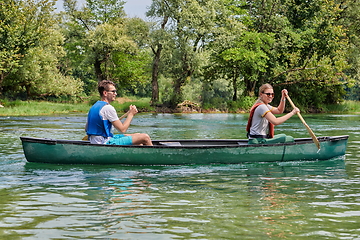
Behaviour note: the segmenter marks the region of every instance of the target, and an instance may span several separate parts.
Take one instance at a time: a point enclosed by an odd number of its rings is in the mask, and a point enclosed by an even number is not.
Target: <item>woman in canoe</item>
[[[300,111],[298,108],[294,108],[291,112],[278,118],[273,115],[276,114],[282,114],[285,109],[286,97],[288,92],[285,88],[281,92],[282,96],[278,107],[274,107],[270,105],[274,97],[274,92],[273,87],[269,84],[263,84],[259,89],[259,97],[255,103],[252,107],[250,111],[250,115],[247,126],[247,133],[249,140],[249,144],[257,144],[287,142],[293,142],[293,137],[282,134],[274,135],[274,126],[284,123],[287,120]]]
[[[101,144],[124,145],[152,145],[152,142],[148,134],[143,133],[129,134],[123,134],[127,131],[134,116],[138,111],[135,105],[131,105],[125,121],[121,122],[114,107],[110,103],[114,101],[117,95],[117,91],[113,82],[108,80],[103,80],[98,83],[98,89],[101,99],[101,100],[96,102],[91,108],[89,112],[85,129],[89,140],[92,143]],[[113,126],[115,128],[122,134],[113,135],[111,131]]]

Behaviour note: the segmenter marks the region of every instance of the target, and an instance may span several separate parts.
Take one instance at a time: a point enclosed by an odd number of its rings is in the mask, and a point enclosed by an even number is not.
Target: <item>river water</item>
[[[155,166],[127,166],[59,165],[28,163],[24,157],[19,136],[25,136],[80,140],[84,135],[85,114],[69,114],[67,115],[24,117],[0,117],[0,239],[189,239],[360,239],[360,116],[335,114],[313,115],[302,115],[317,136],[350,135],[346,156],[324,161],[290,162],[225,165]],[[223,139],[244,138],[247,114],[137,114],[128,132],[146,132],[154,139]],[[288,122],[276,127],[276,133],[284,133],[297,137],[308,137],[308,133],[298,118],[294,116]]]

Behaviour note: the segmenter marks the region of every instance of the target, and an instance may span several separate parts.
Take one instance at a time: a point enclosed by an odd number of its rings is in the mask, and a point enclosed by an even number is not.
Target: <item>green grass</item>
[[[0,107],[0,116],[30,116],[43,115],[62,114],[78,112],[81,113],[87,113],[92,105],[90,102],[76,103],[57,103],[45,101],[24,101],[18,100],[12,101],[0,99],[0,103],[5,107]],[[127,102],[121,103],[114,101],[112,104],[118,112],[126,112],[131,104],[135,104],[140,112],[153,112],[156,110],[150,106],[150,98],[142,98],[140,99],[129,97]],[[345,101],[341,103],[336,105],[324,105],[324,113],[360,113],[360,102],[356,101]]]
[[[325,105],[324,107],[324,111],[327,113],[360,113],[360,102],[358,101],[344,101],[344,102],[334,105]]]
[[[129,106],[132,105],[136,105],[137,108],[139,112],[151,112],[155,111],[154,107],[150,106],[150,98],[143,98],[127,97],[128,101],[123,103],[120,103],[116,101],[112,102],[111,105],[113,105],[117,111],[127,112],[129,110]]]
[[[0,108],[0,116],[25,116],[44,115],[61,114],[65,113],[78,112],[87,112],[89,109],[89,103],[57,103],[42,101],[25,101],[15,100],[17,101],[3,103],[1,104],[5,106]]]
[[[57,103],[46,101],[22,101],[20,100],[10,101],[6,99],[0,99],[0,104],[5,107],[0,107],[0,116],[30,116],[43,115],[62,114],[78,112],[81,113],[87,113],[89,110],[92,104],[88,101],[81,103]],[[141,112],[149,112],[154,110],[150,105],[150,98],[135,99],[137,98],[128,98],[132,101],[121,103],[114,101],[112,104],[118,112],[124,112],[128,111],[130,105],[132,104],[136,105],[138,110]]]

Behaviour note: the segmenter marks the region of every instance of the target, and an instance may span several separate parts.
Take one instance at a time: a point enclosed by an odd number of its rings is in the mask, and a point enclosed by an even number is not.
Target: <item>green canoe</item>
[[[226,140],[222,139],[210,140],[163,140],[153,141],[154,146],[128,146],[93,144],[87,141],[58,140],[54,139],[25,137],[21,137],[24,153],[28,162],[64,164],[114,164],[137,165],[167,165],[210,164],[234,164],[246,162],[263,162],[286,161],[315,160],[326,160],[335,157],[345,155],[348,138],[347,134],[346,136],[318,137],[321,147],[319,151],[311,138],[298,138],[292,143],[253,145],[248,145],[247,140]]]

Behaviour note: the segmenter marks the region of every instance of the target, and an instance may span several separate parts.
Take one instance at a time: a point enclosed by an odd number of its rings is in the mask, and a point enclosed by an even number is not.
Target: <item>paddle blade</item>
[[[307,126],[307,129],[313,141],[319,150],[320,150],[320,144],[317,138],[310,128]]]
[[[319,150],[320,150],[320,144],[317,138],[311,129],[307,124],[303,118],[302,117],[300,113],[298,113],[298,115],[304,126],[305,126],[313,141]]]
[[[307,124],[301,115],[299,111],[297,114],[300,119],[310,135],[313,141],[319,150],[320,150],[320,144],[317,138],[313,132]],[[293,108],[295,108],[296,107],[289,96],[287,94],[286,97]]]

